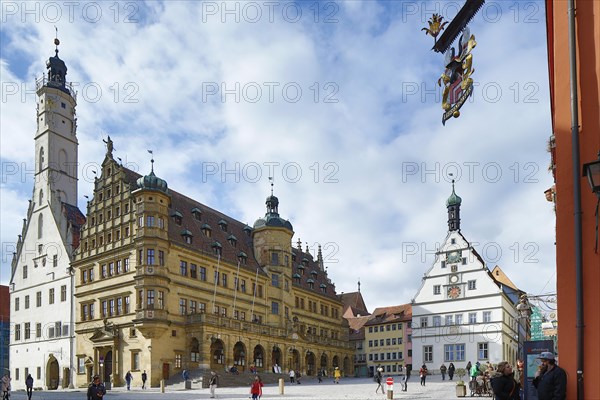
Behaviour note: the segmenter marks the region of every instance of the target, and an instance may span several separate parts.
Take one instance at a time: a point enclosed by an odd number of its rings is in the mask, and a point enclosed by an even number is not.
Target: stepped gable
[[[339,301],[339,300],[335,291],[335,286],[327,276],[326,272],[320,268],[318,261],[314,260],[312,255],[310,253],[306,253],[296,248],[292,248],[293,259],[292,266],[292,281],[294,286],[299,287],[307,291],[311,291],[322,296],[328,297]],[[313,289],[308,285],[311,279],[313,283]],[[326,287],[326,293],[321,289]]]
[[[72,236],[72,245],[73,249],[77,249],[79,247],[80,239],[80,231],[81,227],[85,224],[86,218],[84,214],[80,211],[78,207],[64,202],[62,202],[62,210],[63,214],[67,220],[71,228]]]
[[[404,321],[412,318],[412,304],[405,304],[403,305],[376,308],[370,318],[368,322],[364,324],[365,326],[382,324],[383,323],[389,323],[399,321]]]
[[[216,264],[217,260],[213,246],[218,242],[221,246],[221,260],[234,265],[238,264],[240,252],[247,256],[246,264],[241,263],[240,267],[255,272],[258,268],[260,274],[265,274],[254,257],[253,246],[249,227],[245,224],[221,213],[176,191],[169,189],[169,194],[171,198],[171,203],[169,209],[169,240],[183,247],[188,247],[212,257]],[[130,191],[138,189],[137,181],[142,175],[123,167],[126,181],[130,184]],[[193,238],[191,244],[186,243],[182,233],[186,230],[190,232]],[[211,231],[211,237],[206,237],[202,231],[202,225],[209,224]],[[191,213],[194,208],[200,209],[201,214],[200,221]],[[180,226],[175,222],[173,216],[176,212],[180,214],[182,221]],[[219,224],[221,220],[227,222],[227,231],[222,230]],[[228,239],[232,234],[237,239],[234,247]]]

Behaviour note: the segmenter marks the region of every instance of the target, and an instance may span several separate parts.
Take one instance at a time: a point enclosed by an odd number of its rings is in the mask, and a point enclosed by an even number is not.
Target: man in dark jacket
[[[542,364],[536,373],[534,378],[533,383],[537,390],[539,400],[566,400],[566,391],[567,379],[565,371],[557,365],[553,352],[542,352],[538,358],[541,360]]]
[[[106,394],[106,391],[104,385],[100,382],[100,378],[99,375],[94,375],[92,384],[88,387],[87,398],[87,400],[102,400],[104,395]]]

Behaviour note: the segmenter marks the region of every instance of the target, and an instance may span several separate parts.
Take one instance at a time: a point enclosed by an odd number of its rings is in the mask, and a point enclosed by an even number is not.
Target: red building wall
[[[556,230],[559,364],[568,374],[567,399],[577,399],[576,299],[574,197],[574,173],[577,173],[581,186],[583,261],[584,333],[584,386],[583,399],[600,399],[600,375],[598,363],[600,356],[600,255],[594,252],[596,218],[594,214],[597,198],[591,191],[586,179],[581,176],[582,164],[596,160],[600,148],[600,1],[576,0],[577,71],[578,75],[580,162],[579,171],[573,171],[571,133],[571,110],[568,21],[568,4],[566,0],[546,0],[552,118],[556,147],[553,161],[556,165]]]

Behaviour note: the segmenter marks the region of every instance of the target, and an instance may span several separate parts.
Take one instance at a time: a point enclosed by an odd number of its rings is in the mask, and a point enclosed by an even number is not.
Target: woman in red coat
[[[252,384],[250,391],[253,400],[259,400],[262,395],[262,387],[264,386],[259,376],[255,376],[254,381]]]

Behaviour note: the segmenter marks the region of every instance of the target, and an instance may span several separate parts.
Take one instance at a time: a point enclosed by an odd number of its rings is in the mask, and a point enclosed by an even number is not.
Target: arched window
[[[43,168],[44,160],[44,148],[42,147],[40,148],[39,157],[39,165],[38,163],[39,172],[41,172]]]
[[[40,189],[39,194],[39,200],[38,205],[41,206],[43,202],[43,190]]]
[[[38,239],[41,239],[43,234],[43,214],[40,214],[38,218]]]
[[[60,171],[67,172],[68,158],[66,151],[64,149],[60,149],[59,154],[59,166],[58,166]]]

